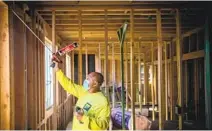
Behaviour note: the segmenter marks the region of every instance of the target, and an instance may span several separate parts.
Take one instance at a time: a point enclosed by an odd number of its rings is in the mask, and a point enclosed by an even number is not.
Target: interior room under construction
[[[77,44],[77,47],[66,53],[60,54],[61,66],[61,71],[73,82],[81,86],[90,72],[100,72],[104,77],[104,81],[101,87],[101,91],[107,99],[110,106],[110,114],[108,130],[141,130],[146,129],[150,130],[163,129],[207,129],[212,130],[212,107],[211,64],[212,20],[211,12],[212,2],[164,1],[84,1],[0,1],[0,121],[0,129],[4,130],[8,129],[13,130],[71,130],[73,118],[76,111],[77,98],[63,89],[57,78],[55,69],[51,65],[55,53],[73,43]],[[59,65],[54,60],[56,68]],[[146,123],[147,127],[143,127]]]

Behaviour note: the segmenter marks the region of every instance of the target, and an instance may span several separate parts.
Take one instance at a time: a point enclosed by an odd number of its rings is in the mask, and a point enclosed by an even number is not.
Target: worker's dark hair
[[[95,71],[96,75],[98,75],[98,80],[97,80],[100,86],[101,86],[104,81],[104,77],[101,73],[97,72],[96,73]]]

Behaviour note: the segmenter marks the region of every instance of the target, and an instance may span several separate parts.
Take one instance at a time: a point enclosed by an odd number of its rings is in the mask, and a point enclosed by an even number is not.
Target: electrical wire
[[[13,9],[11,9],[15,16],[24,24],[35,37],[41,42],[43,46],[44,46],[52,53],[54,52],[47,46],[46,45],[41,39],[37,36],[27,24],[23,21]]]

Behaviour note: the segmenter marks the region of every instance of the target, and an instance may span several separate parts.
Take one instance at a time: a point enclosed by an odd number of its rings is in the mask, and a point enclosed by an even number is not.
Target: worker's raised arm
[[[91,130],[107,130],[109,126],[110,116],[110,107],[109,105],[106,105],[101,107],[102,108],[100,112],[98,112],[97,116],[93,117],[90,117],[89,119],[90,123],[89,121],[89,126]]]
[[[78,99],[84,92],[85,94],[85,88],[84,90],[83,86],[76,84],[74,82],[64,75],[64,73],[59,69],[58,71],[57,69],[56,76],[56,77],[59,82],[64,89],[65,90],[69,93],[77,97]]]

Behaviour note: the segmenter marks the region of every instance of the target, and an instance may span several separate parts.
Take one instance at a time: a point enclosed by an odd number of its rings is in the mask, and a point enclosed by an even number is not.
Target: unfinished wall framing
[[[5,3],[0,1],[0,47],[1,51],[0,60],[0,74],[1,78],[0,85],[0,129],[39,129],[37,130],[65,129],[68,123],[73,118],[73,107],[77,100],[61,88],[55,77],[55,70],[53,78],[54,104],[48,109],[45,108],[45,95],[46,91],[45,74],[45,48],[42,44],[26,27],[12,11],[7,6],[11,7],[17,14],[35,33],[45,44],[45,38],[48,38],[55,51],[69,43],[74,41],[78,42],[80,46],[74,51],[68,54],[70,57],[70,61],[63,60],[63,64],[62,71],[70,70],[71,74],[69,77],[78,84],[82,84],[87,74],[93,71],[101,72],[105,78],[105,82],[102,86],[103,91],[113,106],[121,102],[121,95],[119,91],[121,87],[120,52],[120,46],[117,35],[117,30],[124,22],[128,21],[129,27],[127,31],[124,48],[124,79],[126,98],[126,110],[131,111],[132,119],[132,129],[135,129],[135,113],[138,108],[142,113],[142,108],[152,107],[149,116],[152,120],[156,120],[159,116],[159,129],[164,129],[164,124],[165,120],[179,120],[179,129],[183,129],[183,120],[199,120],[209,129],[211,129],[211,88],[210,84],[211,66],[210,37],[211,29],[209,30],[211,17],[208,15],[209,19],[206,19],[207,11],[203,5],[196,6],[193,4],[185,4],[182,8],[183,2],[176,3],[166,2],[149,2],[147,7],[145,2],[134,1],[128,2],[115,2],[115,5],[104,1],[101,6],[96,2],[92,3],[92,7],[88,2],[65,2],[61,4],[56,2],[27,2],[30,9],[25,8],[26,3],[22,2],[16,4],[8,2]],[[177,104],[183,113],[176,115],[174,110]],[[67,62],[71,67],[67,68]]]

